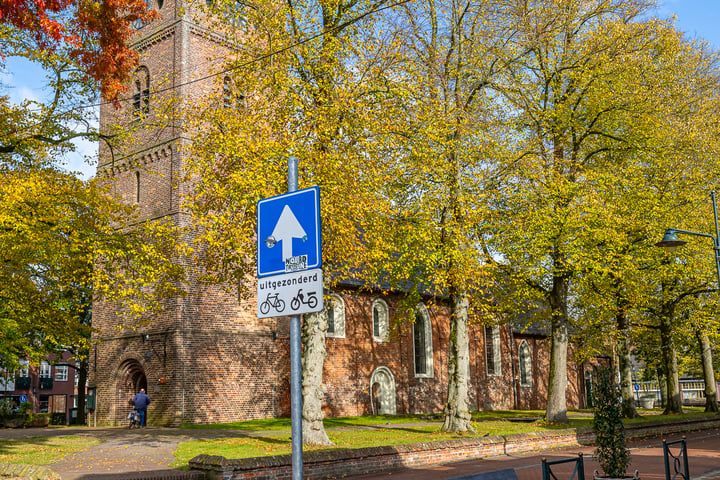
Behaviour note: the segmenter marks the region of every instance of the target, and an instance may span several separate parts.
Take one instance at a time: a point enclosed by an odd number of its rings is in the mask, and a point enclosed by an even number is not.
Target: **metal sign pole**
[[[301,315],[291,315],[290,320],[290,333],[291,407],[291,416],[292,480],[303,480],[303,462],[302,415],[301,364]],[[298,158],[290,156],[288,160],[288,193],[298,191]]]

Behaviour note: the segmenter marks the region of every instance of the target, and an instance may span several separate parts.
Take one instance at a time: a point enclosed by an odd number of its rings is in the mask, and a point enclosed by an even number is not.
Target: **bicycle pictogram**
[[[308,305],[311,309],[316,307],[318,303],[316,292],[307,292],[307,299],[302,292],[302,289],[299,289],[297,295],[292,299],[290,303],[291,309],[295,311],[300,308],[301,304]]]
[[[279,298],[279,293],[268,293],[266,300],[261,303],[259,309],[262,314],[267,314],[271,306],[280,314],[285,308],[285,302]]]

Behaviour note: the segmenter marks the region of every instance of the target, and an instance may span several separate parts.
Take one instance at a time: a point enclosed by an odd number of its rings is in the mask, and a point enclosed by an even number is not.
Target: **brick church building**
[[[246,302],[220,288],[189,281],[190,295],[165,300],[165,310],[129,327],[121,324],[114,305],[98,301],[93,306],[94,346],[90,358],[90,386],[96,389],[96,410],[93,416],[99,424],[124,424],[131,397],[143,387],[152,400],[147,417],[151,425],[224,422],[290,415],[289,325],[287,317],[257,319],[255,302]],[[175,97],[188,101],[210,93],[217,81],[197,81],[209,73],[212,60],[228,48],[222,37],[208,27],[196,3],[179,0],[151,0],[150,7],[158,11],[162,18],[138,27],[133,45],[141,57],[131,88],[132,96],[118,112],[110,106],[101,108],[101,127],[117,121],[143,126],[134,131],[132,142],[117,150],[101,144],[98,174],[124,202],[138,205],[141,221],[160,219],[181,227],[188,226],[188,216],[179,206],[188,186],[179,181],[186,161],[183,147],[189,139],[182,127],[180,108],[155,108]],[[349,286],[332,294],[333,310],[326,342],[327,353],[323,382],[327,388],[324,409],[327,416],[436,413],[441,411],[446,397],[449,332],[449,309],[430,301],[417,305],[415,322],[395,323],[397,296],[366,293]],[[476,410],[545,408],[549,343],[544,331],[507,326],[491,327],[470,325],[470,402]],[[567,407],[576,408],[586,406],[586,378],[589,368],[569,362]]]

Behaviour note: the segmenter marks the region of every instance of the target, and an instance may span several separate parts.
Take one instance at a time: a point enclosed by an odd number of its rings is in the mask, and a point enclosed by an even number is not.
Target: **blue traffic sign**
[[[319,268],[322,264],[321,245],[320,201],[319,186],[301,190],[260,200],[257,205],[257,276],[262,277]]]

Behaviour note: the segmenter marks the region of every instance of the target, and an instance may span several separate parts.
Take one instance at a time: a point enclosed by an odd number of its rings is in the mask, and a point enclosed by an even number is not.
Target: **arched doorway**
[[[371,408],[374,415],[396,415],[396,393],[394,377],[389,369],[383,366],[378,368],[372,373],[370,382],[371,404]]]
[[[122,363],[119,368],[119,379],[117,387],[116,406],[116,424],[121,425],[125,423],[128,412],[132,409],[132,405],[131,401],[134,395],[142,389],[147,390],[147,379],[142,365],[136,359],[130,359]]]

